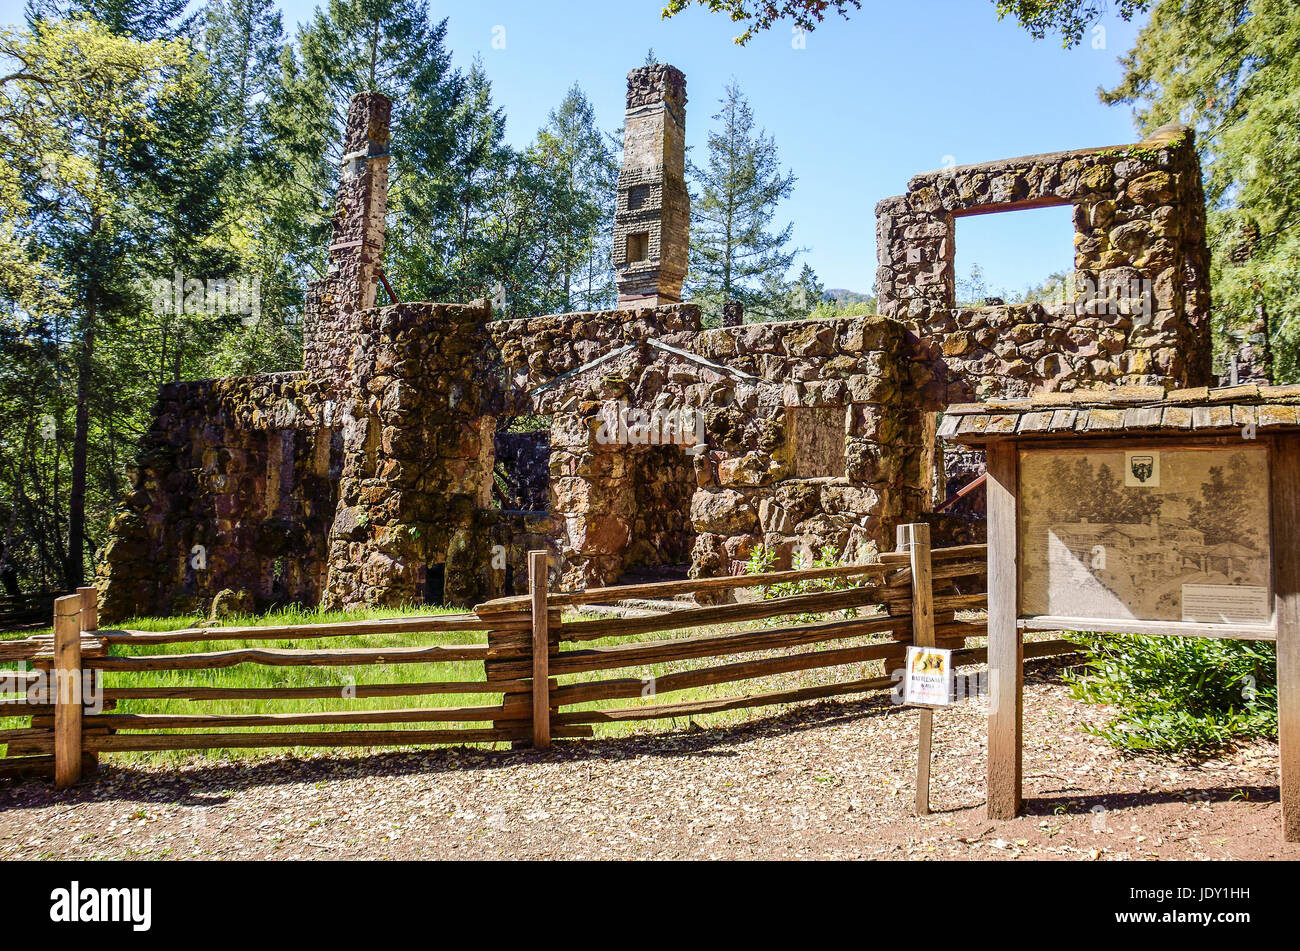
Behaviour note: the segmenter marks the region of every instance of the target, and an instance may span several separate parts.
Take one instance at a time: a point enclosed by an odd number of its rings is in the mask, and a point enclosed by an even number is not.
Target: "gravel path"
[[[912,816],[917,714],[892,707],[885,698],[819,704],[729,727],[581,742],[542,753],[443,749],[413,753],[332,754],[253,761],[195,761],[183,767],[110,766],[77,790],[57,793],[40,781],[0,787],[0,858],[220,859],[663,858],[785,859],[818,858],[1300,859],[1300,845],[1281,843],[1276,744],[1261,741],[1199,766],[1123,757],[1077,728],[1104,719],[1105,709],[1074,703],[1047,664],[1027,681],[1025,703],[1027,815],[1005,823],[984,818],[985,719],[974,702],[937,714],[931,817]]]

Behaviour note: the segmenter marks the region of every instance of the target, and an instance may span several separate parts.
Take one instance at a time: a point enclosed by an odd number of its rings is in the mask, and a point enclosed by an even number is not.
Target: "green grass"
[[[249,663],[211,671],[104,672],[105,687],[276,687],[329,686],[339,688],[338,699],[218,701],[142,700],[120,701],[114,713],[213,713],[246,714],[498,704],[501,696],[489,693],[345,699],[343,692],[348,683],[415,683],[435,681],[483,681],[483,665],[477,661],[349,667],[273,667]],[[564,707],[566,712],[697,700],[836,683],[880,675],[880,662],[866,662],[838,667],[775,675],[758,680],[716,685],[639,698],[598,701]],[[133,647],[129,653],[135,656],[234,649],[243,646],[270,648],[347,648],[486,643],[485,632],[470,632],[385,634],[300,640],[208,641]],[[455,612],[423,606],[342,613],[290,608],[258,617],[234,617],[222,626],[258,626],[325,623],[338,621]],[[695,659],[616,670],[595,671],[559,677],[561,685],[615,678],[649,678],[707,666],[790,654],[786,648],[766,652]],[[196,757],[256,758],[282,754],[285,748],[111,754],[111,759],[172,763]],[[651,721],[596,724],[593,731],[599,737],[681,729],[690,722],[685,718]],[[735,723],[788,709],[788,704],[755,709],[728,711],[691,717],[701,726]],[[119,627],[143,631],[167,631],[196,626],[201,617],[132,618]],[[326,725],[284,727],[289,731],[456,728],[454,723],[422,724]],[[625,645],[639,641],[691,637],[723,630],[718,627],[603,639],[582,645]],[[887,639],[863,637],[838,640],[832,645],[807,645],[799,651],[880,643]],[[727,626],[729,632],[764,629],[785,624],[790,620],[754,622]],[[0,718],[0,729],[24,726],[22,718]],[[297,753],[319,752],[319,747],[294,748]]]
[[[209,671],[104,672],[104,687],[338,687],[339,698],[267,701],[120,700],[115,713],[217,713],[232,714],[295,713],[355,709],[393,709],[411,707],[495,705],[501,698],[489,693],[345,699],[343,690],[351,684],[484,680],[482,663],[474,661],[427,664],[400,664],[348,667],[274,667],[250,663]],[[378,634],[306,639],[239,640],[204,641],[132,647],[129,653],[134,656],[204,652],[245,647],[315,649],[376,648],[396,646],[485,643],[485,633],[469,631],[427,634]],[[220,626],[266,626],[321,623],[460,612],[423,606],[345,612],[327,612],[294,607],[255,617],[234,617]],[[197,755],[245,758],[272,755],[282,750],[237,749],[229,750],[113,754],[114,758],[174,761]],[[133,619],[121,623],[120,628],[156,632],[193,628],[203,619],[197,616]],[[284,727],[291,732],[407,728],[401,724],[346,725],[311,725]],[[23,718],[0,718],[0,729],[26,725]],[[445,728],[456,724],[422,724],[420,728]],[[306,752],[317,748],[303,747],[295,751]],[[122,647],[114,647],[113,654],[123,653]],[[218,732],[210,729],[184,732]]]

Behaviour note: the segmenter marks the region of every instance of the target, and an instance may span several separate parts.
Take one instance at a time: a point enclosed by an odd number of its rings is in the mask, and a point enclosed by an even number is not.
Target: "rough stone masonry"
[[[493,321],[490,306],[405,302],[375,307],[383,257],[391,103],[378,93],[359,94],[349,107],[327,275],[306,292],[303,371],[165,385],[100,565],[104,619],[206,609],[223,589],[243,594],[260,609],[291,602],[346,607],[423,602],[467,603],[523,586],[528,548],[549,548],[556,581],[566,587],[611,583],[630,573],[737,573],[759,544],[785,565],[828,547],[840,558],[863,559],[888,546],[898,522],[930,518],[945,494],[944,446],[936,438],[937,412],[950,402],[1125,384],[1201,385],[1209,376],[1208,285],[1200,175],[1190,131],[1171,127],[1139,145],[1041,155],[927,173],[878,206],[880,316],[703,328],[698,307],[681,300],[689,237],[684,151],[685,76],[669,65],[629,73],[626,151],[613,229],[620,305],[609,311]],[[1054,305],[956,307],[952,266],[958,217],[1048,204],[1074,206],[1075,295]],[[980,462],[968,455],[955,458],[969,478]]]

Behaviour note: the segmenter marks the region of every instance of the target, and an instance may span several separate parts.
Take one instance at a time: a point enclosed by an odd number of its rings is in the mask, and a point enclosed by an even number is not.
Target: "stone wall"
[[[692,304],[670,304],[656,307],[630,308],[591,312],[579,312],[491,322],[489,332],[503,362],[508,383],[507,412],[513,414],[536,412],[531,392],[538,387],[552,383],[556,378],[573,371],[619,347],[660,336],[699,331],[701,326],[699,308]]]
[[[765,543],[788,565],[795,551],[816,553],[827,544],[843,557],[866,557],[886,540],[894,524],[933,505],[935,465],[932,413],[946,398],[948,383],[913,335],[899,322],[880,317],[761,324],[697,331],[695,309],[661,308],[629,319],[590,321],[573,314],[560,321],[517,322],[513,334],[498,337],[514,378],[534,385],[514,396],[532,412],[551,415],[551,504],[561,528],[562,583],[572,586],[612,583],[629,568],[670,566],[690,540],[690,571],[697,576],[740,571],[756,544]],[[698,438],[658,439],[659,424],[641,441],[621,421],[640,411],[650,420],[700,421]],[[837,471],[808,473],[799,462],[809,449],[817,459],[832,458]],[[559,332],[569,346],[553,346],[549,335]],[[595,342],[585,329],[604,328]]]
[[[337,406],[344,445],[338,509],[330,533],[327,582],[323,602],[326,606],[392,605],[424,601],[429,573],[444,564],[447,603],[468,604],[490,591],[489,560],[494,430],[503,399],[497,351],[486,329],[492,313],[486,300],[470,304],[404,304],[338,315],[329,328],[326,366],[346,361],[350,378]]]
[[[342,460],[341,438],[324,414],[316,385],[300,372],[167,384],[161,389],[151,429],[142,441],[130,488],[110,526],[110,539],[100,558],[101,615],[108,622],[132,616],[206,612],[212,599],[223,589],[249,592],[258,610],[289,603],[315,604],[321,594],[327,534],[333,517]]]
[[[564,588],[613,583],[629,571],[736,574],[759,543],[776,553],[779,568],[828,546],[842,559],[861,559],[890,546],[897,523],[927,517],[940,541],[979,537],[979,497],[936,516],[935,504],[981,471],[977,452],[955,457],[945,486],[934,413],[950,402],[1124,383],[1205,384],[1210,371],[1203,195],[1190,131],[1171,128],[1136,146],[1034,156],[916,176],[903,195],[878,205],[880,316],[702,328],[698,307],[678,302],[685,270],[689,212],[683,180],[685,78],[674,68],[656,65],[629,74],[626,149],[614,231],[621,306],[618,310],[493,322],[488,303],[376,305],[386,210],[390,103],[378,94],[357,95],[350,104],[327,276],[309,287],[304,322],[304,372],[166,386],[104,558],[103,618],[201,608],[223,588],[248,591],[259,608],[292,600],[343,608],[436,600],[462,604],[526,586],[526,551],[545,547]],[[955,221],[966,215],[1054,204],[1074,206],[1077,287],[1096,290],[1090,301],[956,308],[954,296]],[[505,515],[492,498],[497,456],[529,474],[513,502],[526,513]],[[549,437],[498,441],[497,421],[520,414],[550,417]],[[627,261],[627,233],[650,234],[645,261]]]
[[[696,353],[769,381],[752,392],[742,386],[717,394],[709,426],[710,450],[696,468],[700,487],[691,506],[698,537],[691,570],[696,576],[740,572],[753,546],[761,541],[778,554],[778,566],[788,565],[794,552],[816,553],[826,544],[846,560],[868,557],[872,552],[890,548],[894,525],[932,507],[934,468],[933,413],[947,392],[934,367],[918,350],[918,341],[900,324],[877,316],[848,319],[748,325],[707,331],[697,336]],[[794,467],[801,447],[790,423],[792,412],[812,409],[839,417],[844,457],[843,473],[800,479]]]
[[[910,180],[907,193],[877,205],[878,267],[877,282],[881,313],[911,322],[921,338],[937,345],[947,366],[966,390],[953,400],[1024,396],[1034,392],[1123,384],[1206,385],[1210,377],[1208,261],[1200,170],[1190,129],[1167,126],[1139,145],[1033,156],[925,173]],[[957,219],[963,216],[1051,205],[1074,207],[1076,300],[1052,306],[1002,306],[956,309],[954,266]]]

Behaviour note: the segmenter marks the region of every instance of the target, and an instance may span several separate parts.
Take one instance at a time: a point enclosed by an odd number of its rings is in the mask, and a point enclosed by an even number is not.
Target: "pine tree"
[[[210,0],[204,11],[202,46],[208,61],[213,88],[220,94],[220,113],[226,135],[239,161],[261,152],[268,98],[273,94],[279,79],[279,63],[284,47],[283,21],[272,0]]]
[[[1275,349],[1274,380],[1300,380],[1300,302],[1293,290],[1300,281],[1300,118],[1296,90],[1300,88],[1300,20],[1289,0],[1162,0],[1154,8],[1133,49],[1122,61],[1126,77],[1116,88],[1102,92],[1103,102],[1132,104],[1142,132],[1176,120],[1194,126],[1204,171],[1214,294],[1214,323],[1220,337],[1232,329],[1258,327],[1268,333]]]
[[[737,84],[728,83],[719,112],[713,116],[716,126],[708,135],[708,161],[703,167],[690,162],[689,171],[697,192],[692,194],[691,267],[689,282],[693,297],[716,315],[727,300],[739,300],[745,305],[747,317],[760,320],[771,319],[782,314],[781,296],[786,292],[784,277],[799,250],[791,247],[792,225],[787,223],[779,232],[770,230],[778,202],[791,196],[796,179],[792,171],[782,172],[774,139],[755,127],[753,112]]]
[[[393,252],[403,265],[402,283],[407,293],[422,298],[463,302],[480,297],[493,297],[492,259],[496,253],[488,221],[490,192],[514,155],[504,141],[505,112],[493,104],[491,84],[480,58],[475,59],[466,75],[463,93],[450,120],[454,137],[444,175],[448,190],[444,216],[427,221],[422,229],[407,229],[389,239],[404,242]]]
[[[798,279],[791,286],[786,295],[785,312],[781,319],[795,319],[807,317],[822,301],[824,294],[824,286],[809,263],[803,263]]]
[[[559,219],[553,223],[560,243],[551,263],[554,274],[548,302],[558,311],[591,308],[607,298],[612,269],[609,257],[602,260],[601,235],[608,230],[613,216],[612,200],[618,173],[617,162],[607,140],[596,124],[594,110],[578,84],[573,84],[558,107],[552,110],[531,154],[553,182]]]

